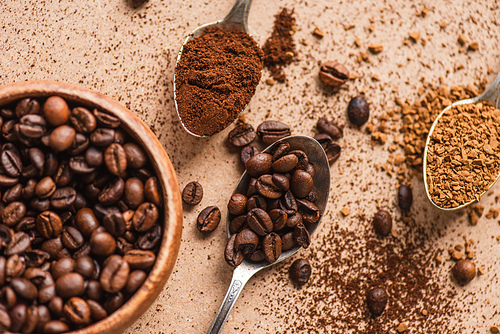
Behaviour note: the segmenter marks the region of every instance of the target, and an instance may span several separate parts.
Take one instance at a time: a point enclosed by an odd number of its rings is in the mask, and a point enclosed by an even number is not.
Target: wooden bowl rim
[[[172,164],[162,145],[153,133],[136,115],[116,101],[106,96],[86,88],[70,84],[53,81],[24,81],[0,86],[0,106],[27,97],[47,97],[56,95],[88,107],[94,107],[110,113],[119,117],[130,135],[145,149],[155,170],[163,192],[164,215],[163,234],[160,248],[158,252],[156,261],[146,280],[135,294],[123,305],[116,311],[102,320],[84,328],[70,332],[70,334],[113,333],[119,333],[128,327],[148,309],[162,290],[174,267],[180,246],[182,227],[182,205],[178,181]]]

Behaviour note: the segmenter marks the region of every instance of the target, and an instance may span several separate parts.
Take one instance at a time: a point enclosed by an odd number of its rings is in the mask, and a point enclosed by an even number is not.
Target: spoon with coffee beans
[[[423,178],[428,199],[436,208],[446,211],[452,211],[461,209],[479,200],[494,184],[500,177],[500,110],[500,72],[489,88],[477,97],[460,100],[449,105],[437,116],[432,125],[426,140],[423,161]]]
[[[324,213],[329,196],[330,182],[330,169],[328,159],[321,145],[313,138],[306,136],[288,136],[273,143],[262,152],[251,157],[246,164],[246,169],[238,183],[228,205],[227,228],[229,237],[224,254],[226,262],[235,269],[225,297],[207,334],[220,333],[235,302],[247,281],[257,272],[294,255],[300,248],[309,246],[311,235],[315,232]]]

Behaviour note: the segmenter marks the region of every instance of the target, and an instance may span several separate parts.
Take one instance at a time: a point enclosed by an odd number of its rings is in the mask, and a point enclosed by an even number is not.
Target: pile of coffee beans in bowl
[[[118,117],[98,109],[74,103],[58,96],[40,98],[24,98],[0,107],[0,297],[0,332],[45,333],[60,333],[82,328],[105,318],[123,305],[141,286],[155,262],[162,238],[162,193],[150,161],[143,149],[129,135]]]

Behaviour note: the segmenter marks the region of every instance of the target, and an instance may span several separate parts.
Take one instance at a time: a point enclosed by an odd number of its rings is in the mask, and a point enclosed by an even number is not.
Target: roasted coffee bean
[[[2,151],[0,154],[0,164],[3,169],[8,176],[16,178],[20,175],[23,169],[23,163],[21,159],[20,154],[17,148],[11,143],[7,143],[2,146]]]
[[[73,108],[69,117],[70,124],[75,128],[75,130],[81,133],[86,134],[90,133],[95,130],[97,124],[96,120],[94,116],[88,109],[81,107]]]
[[[257,177],[261,175],[266,174],[271,170],[272,164],[272,156],[267,153],[260,153],[255,155],[249,159],[246,165],[246,169],[248,174],[254,177]]]
[[[49,210],[50,206],[50,199],[42,199],[35,197],[30,202],[30,208],[36,211],[45,211]]]
[[[98,198],[99,202],[106,206],[114,205],[122,196],[124,192],[125,188],[125,181],[121,178],[115,178],[99,193]]]
[[[318,207],[313,203],[307,200],[303,199],[296,199],[297,204],[298,206],[298,210],[302,215],[303,220],[308,223],[312,224],[318,222],[318,221],[320,217],[320,213]]]
[[[385,210],[379,210],[374,216],[373,220],[372,222],[376,233],[382,236],[387,236],[391,233],[392,227],[392,218],[389,212]]]
[[[5,307],[1,304],[0,305],[0,330],[4,330],[5,332],[9,327],[10,329],[12,322],[9,313]]]
[[[109,232],[112,236],[117,237],[122,236],[126,229],[125,222],[122,213],[118,212],[109,212],[104,216],[103,221],[103,225],[107,232]]]
[[[302,214],[298,212],[294,212],[293,214],[287,216],[286,226],[294,228],[292,227],[294,227],[299,224],[301,224],[303,223],[303,219]]]
[[[63,245],[60,237],[49,239],[48,239],[41,244],[41,250],[48,253],[49,254],[51,259],[55,259],[62,250],[64,247]]]
[[[90,239],[90,245],[92,254],[99,256],[103,256],[104,257],[113,254],[116,248],[116,241],[110,233],[104,232],[95,231],[92,235]]]
[[[155,248],[160,244],[162,235],[161,226],[157,224],[156,224],[145,233],[138,237],[137,242],[137,246],[141,249],[150,250]]]
[[[10,285],[11,287],[19,297],[23,298],[27,300],[31,301],[37,298],[38,292],[37,288],[36,287],[32,282],[27,279],[23,278],[16,277],[11,279]]]
[[[240,159],[243,165],[247,165],[246,164],[250,158],[259,153],[261,152],[254,146],[248,145],[250,146],[247,146],[243,147],[240,153]]]
[[[62,232],[61,236],[61,240],[64,246],[69,249],[71,250],[75,250],[81,247],[84,243],[84,238],[81,232],[77,229],[71,226],[67,226]]]
[[[123,258],[129,265],[131,269],[136,269],[147,270],[151,269],[155,262],[156,258],[155,254],[151,251],[147,250],[133,249],[126,252]]]
[[[144,194],[144,187],[143,183],[139,178],[135,177],[130,177],[132,178],[128,178],[125,184],[123,199],[127,206],[132,209],[136,209],[143,203],[145,199]]]
[[[121,122],[120,121],[118,117],[110,114],[106,112],[100,111],[97,109],[93,109],[93,114],[97,120],[99,124],[104,125],[102,126],[113,128],[117,128],[119,127]]]
[[[60,277],[56,280],[55,285],[57,295],[65,299],[73,297],[82,295],[85,289],[84,279],[80,274],[73,272],[64,275]]]
[[[242,263],[244,259],[244,254],[240,251],[236,251],[235,248],[235,240],[237,236],[237,234],[233,234],[229,239],[226,246],[224,254],[225,259],[228,264],[233,267],[236,267]]]
[[[131,272],[130,272],[126,285],[123,290],[124,293],[130,295],[134,293],[138,290],[145,280],[147,276],[146,272],[142,270],[135,270]]]
[[[279,231],[285,227],[288,217],[285,211],[281,209],[277,208],[270,211],[269,210],[269,215],[272,221],[273,225],[273,230],[275,231]]]
[[[160,188],[158,183],[158,179],[155,177],[150,177],[146,180],[144,188],[144,194],[147,200],[158,206],[161,206],[162,200]]]
[[[16,115],[18,119],[25,115],[30,114],[39,114],[40,112],[40,106],[39,102],[35,99],[28,97],[20,100],[17,104],[15,108],[15,117]],[[14,117],[13,113],[8,117]]]
[[[198,182],[194,181],[187,183],[183,190],[182,195],[182,199],[185,204],[190,205],[196,205],[200,203],[203,197],[203,190],[202,186]]]
[[[290,183],[290,188],[292,192],[296,198],[303,198],[307,196],[313,187],[313,179],[310,174],[303,170],[297,169],[293,174]]]
[[[267,198],[276,199],[281,197],[282,192],[280,188],[275,185],[272,179],[272,175],[268,174],[264,174],[259,177],[256,185],[258,193],[263,196]]]
[[[1,224],[0,222],[0,250],[2,246],[3,247],[6,247],[10,242],[13,234],[12,230],[8,228],[5,224]]]
[[[411,207],[413,200],[412,190],[409,186],[402,184],[398,189],[398,204],[401,210],[405,211],[409,211]]]
[[[197,226],[198,230],[204,233],[209,233],[215,230],[218,226],[221,218],[221,214],[219,208],[215,206],[209,206],[202,210],[199,214],[197,218]]]
[[[69,166],[74,173],[79,174],[88,174],[93,172],[96,170],[95,167],[89,165],[83,155],[79,155],[77,156],[71,157],[69,161]]]
[[[476,274],[476,268],[475,264],[471,261],[466,259],[461,259],[455,263],[455,264],[452,268],[452,272],[453,276],[460,285],[466,285],[475,278]]]
[[[69,331],[69,327],[65,322],[58,320],[51,320],[44,325],[43,329],[43,333],[50,334],[56,334],[63,333]]]
[[[121,256],[117,255],[113,255],[108,258],[100,276],[100,283],[103,290],[109,293],[116,293],[122,290],[126,285],[130,269],[128,262],[124,260]]]
[[[48,198],[49,197],[54,193],[56,189],[56,185],[54,181],[50,176],[45,176],[47,177],[42,178],[37,184],[35,188],[35,195],[42,199]]]
[[[289,126],[281,122],[277,121],[273,121],[269,120],[270,121],[265,121],[260,124],[257,129],[257,134],[264,144],[269,145],[280,139],[285,137],[290,136],[291,132]]]
[[[282,250],[283,252],[287,251],[291,249],[296,245],[293,235],[293,231],[286,233],[281,237],[282,239]]]
[[[368,309],[372,315],[376,317],[382,314],[387,304],[388,298],[386,291],[380,287],[374,287],[369,290],[366,297],[367,305]]]
[[[46,129],[46,122],[43,116],[34,114],[29,114],[22,117],[19,122],[19,131],[21,135],[30,138],[38,138],[42,137],[45,133]]]
[[[65,304],[63,310],[66,317],[70,322],[76,325],[86,325],[90,323],[91,319],[91,312],[89,307],[86,301],[81,298],[77,297],[71,297]]]
[[[49,239],[56,237],[62,232],[62,222],[59,216],[55,212],[49,211],[44,211],[37,216],[36,221],[36,227],[42,236]]]
[[[104,153],[104,161],[107,168],[110,173],[116,176],[121,176],[125,171],[127,167],[127,158],[124,147],[117,143],[113,143],[107,147]]]
[[[257,187],[257,178],[254,178],[252,177],[249,182],[249,183],[246,195],[248,199],[249,198],[253,196],[258,194]]]
[[[241,230],[247,226],[246,221],[247,219],[246,215],[240,215],[231,220],[229,227],[229,229],[232,234],[240,232]]]
[[[90,280],[87,285],[86,292],[86,296],[91,299],[98,300],[104,299],[103,298],[105,293],[104,292],[99,281],[95,280]]]
[[[52,131],[49,137],[48,146],[57,152],[61,152],[66,150],[70,147],[74,140],[76,134],[75,130],[71,127],[67,125],[61,125]]]
[[[76,200],[76,190],[71,187],[64,187],[62,188],[57,188],[50,198],[50,204],[53,208],[58,210],[65,209],[70,209]]]
[[[21,174],[22,178],[23,178],[27,179],[36,177],[39,173],[40,171],[36,169],[36,167],[35,166],[31,164],[31,165],[24,166],[22,171]]]
[[[124,302],[124,298],[123,293],[119,292],[115,294],[113,294],[108,296],[104,302],[103,305],[105,309],[108,313],[112,313],[122,306]]]
[[[37,170],[42,171],[44,167],[45,163],[45,156],[41,149],[35,147],[31,147],[28,151],[29,158],[31,162],[35,167]]]
[[[51,313],[54,317],[58,317],[62,316],[64,304],[64,302],[62,298],[58,296],[56,296],[48,303],[48,307]]]
[[[234,146],[239,147],[245,146],[251,143],[255,140],[256,136],[255,130],[251,124],[242,123],[233,128],[228,135],[228,139],[230,143]]]
[[[259,238],[257,234],[250,229],[246,228],[238,233],[234,242],[235,251],[239,252],[240,251],[246,255],[252,254],[256,249],[259,243]]]
[[[266,261],[270,263],[274,262],[278,259],[281,254],[282,250],[282,242],[281,238],[277,233],[271,232],[265,236],[262,242],[262,248],[264,252]]]
[[[348,117],[351,123],[357,126],[361,126],[367,122],[369,118],[369,106],[367,102],[364,97],[361,95],[351,99],[348,106]]]
[[[245,214],[246,210],[247,202],[247,198],[245,195],[236,193],[232,195],[230,200],[228,204],[228,210],[231,214],[236,215],[236,216]]]
[[[106,128],[98,128],[90,134],[90,142],[94,145],[98,147],[106,147],[113,143],[115,136],[115,131],[114,129]]]
[[[51,267],[51,271],[53,279],[57,280],[60,277],[68,273],[69,273],[73,272],[75,265],[75,261],[71,258],[62,258],[52,263]]]
[[[56,172],[58,168],[58,164],[59,164],[57,156],[53,152],[49,152],[45,154],[45,164],[43,168],[43,175],[46,176],[53,176]]]
[[[13,186],[17,184],[19,180],[17,177],[13,178],[3,174],[0,174],[0,186],[5,187],[9,187]]]
[[[23,199],[28,200],[32,198],[35,194],[36,184],[37,186],[37,181],[34,179],[29,179],[26,183],[26,184],[22,190],[21,195]]]
[[[299,285],[303,285],[307,283],[311,275],[312,269],[310,264],[308,260],[306,259],[296,259],[292,264],[290,268],[289,273],[291,279],[295,284]]]
[[[310,244],[310,235],[308,231],[304,225],[302,224],[297,224],[294,228],[293,234],[293,238],[296,244],[305,248],[307,248]]]
[[[88,166],[93,167],[101,166],[104,162],[104,153],[99,149],[93,146],[90,146],[85,152],[84,156],[86,162]]]
[[[21,198],[22,192],[22,188],[23,188],[22,184],[18,183],[10,188],[6,191],[4,193],[2,197],[3,202],[7,203],[7,204],[15,201],[19,201]]]
[[[296,155],[298,159],[298,162],[296,166],[297,169],[301,169],[306,170],[304,169],[308,168],[309,161],[308,157],[305,152],[304,152],[301,150],[293,150],[288,153]]]
[[[4,252],[5,255],[10,256],[16,254],[20,254],[25,252],[30,246],[30,239],[28,235],[26,233],[22,232],[18,232],[13,234],[11,239]]]
[[[339,87],[343,85],[349,78],[349,72],[345,66],[334,60],[335,61],[328,61],[322,64],[320,68],[319,75],[320,80],[327,86],[334,87]]]
[[[2,134],[4,138],[8,141],[13,142],[19,139],[18,136],[15,131],[15,126],[17,125],[17,121],[15,120],[10,120],[6,122],[5,122],[2,127]]]
[[[280,142],[282,143],[278,144],[274,151],[272,160],[273,162],[277,160],[288,153],[290,150],[290,144],[287,142]]]
[[[50,311],[46,305],[38,305],[37,308],[38,316],[38,320],[35,327],[34,332],[42,332],[42,330],[46,323],[47,323],[52,320],[51,319]]]
[[[309,193],[305,198],[308,202],[309,201],[313,203],[316,203],[318,199],[318,195],[316,191],[317,190],[312,189]]]
[[[10,227],[15,225],[21,221],[21,220],[24,216],[26,212],[26,207],[23,202],[17,201],[9,203],[3,210],[2,213],[2,217],[3,223]]]
[[[123,147],[124,149],[126,154],[127,162],[127,166],[130,168],[137,169],[144,168],[146,165],[147,161],[147,157],[146,155],[140,146],[134,143],[129,143],[124,144]]]
[[[159,215],[158,208],[152,203],[146,202],[141,204],[134,214],[132,221],[133,226],[136,231],[140,232],[144,232],[148,230],[157,222]]]
[[[318,119],[316,126],[317,130],[322,134],[325,134],[329,136],[333,139],[338,139],[342,137],[343,136],[343,132],[342,128],[338,126],[338,125],[324,117],[322,117]]]
[[[263,250],[262,249],[258,249],[249,256],[249,259],[254,262],[261,262],[265,260],[265,254]]]
[[[83,208],[78,211],[76,215],[76,225],[80,232],[86,237],[90,237],[95,230],[100,226],[100,224],[93,211],[89,208]]]
[[[272,180],[275,185],[280,189],[286,192],[287,191],[289,190],[290,186],[290,182],[289,178],[285,175],[284,174],[274,173],[272,176]]]
[[[89,256],[81,256],[75,260],[74,271],[78,273],[84,277],[85,278],[91,278],[94,272],[95,268],[95,264],[93,259]]]
[[[328,162],[331,164],[336,161],[340,157],[341,151],[341,146],[336,143],[332,142],[330,142],[324,146],[324,149],[327,156]]]
[[[89,298],[86,302],[90,310],[91,315],[91,319],[95,321],[99,321],[105,318],[108,314],[104,307],[96,301]]]
[[[4,286],[0,291],[0,305],[5,305],[7,309],[11,310],[12,309],[16,306],[17,302],[17,298],[16,294],[13,289],[9,286]]]
[[[32,249],[34,250],[29,250],[24,253],[24,254],[26,261],[26,265],[29,267],[38,267],[42,266],[45,262],[49,260],[50,256],[48,253],[43,251],[39,249]]]
[[[84,153],[87,149],[88,148],[90,143],[88,137],[80,133],[76,133],[75,137],[71,145],[68,149],[68,153],[73,156],[79,155]]]
[[[296,200],[291,191],[288,191],[281,197],[280,202],[280,206],[288,215],[292,215],[293,214],[298,210],[298,208]]]
[[[46,101],[43,106],[43,114],[45,118],[49,124],[56,127],[62,125],[66,123],[69,117],[69,112],[70,114],[69,108],[66,102],[63,98],[56,96],[50,96]]]
[[[14,332],[19,332],[24,325],[26,321],[27,315],[27,306],[24,304],[17,304],[10,312],[10,317],[12,322],[11,327],[10,329]]]
[[[263,236],[269,233],[273,230],[273,223],[268,213],[262,209],[258,208],[254,208],[248,212],[247,217],[247,223],[250,228],[256,233],[260,236]]]

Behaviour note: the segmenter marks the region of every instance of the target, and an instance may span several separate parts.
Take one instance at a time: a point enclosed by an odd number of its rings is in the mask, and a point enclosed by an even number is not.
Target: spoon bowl
[[[249,35],[248,20],[248,15],[253,0],[237,0],[230,11],[224,19],[202,25],[198,27],[187,36],[182,45],[176,59],[176,68],[182,56],[184,46],[193,38],[200,36],[207,28],[218,27],[228,29],[235,29],[243,31]],[[177,115],[184,130],[195,137],[203,138],[209,136],[196,134],[187,128],[182,119],[179,113],[176,92],[176,75],[174,71],[173,86],[175,107]],[[246,107],[246,105],[235,118],[236,119],[238,118]]]
[[[426,141],[423,160],[423,178],[427,197],[432,204],[437,208],[444,211],[453,211],[461,209],[471,204],[479,201],[480,197],[486,193],[496,182],[500,177],[500,173],[496,178],[488,187],[488,188],[478,195],[472,200],[466,203],[464,203],[456,207],[446,208],[440,206],[433,201],[429,192],[429,187],[427,177],[428,148],[433,133],[440,119],[449,109],[459,105],[478,103],[484,101],[491,102],[498,109],[500,109],[500,73],[499,73],[489,88],[479,96],[472,98],[461,100],[453,103],[442,111],[435,119],[429,131]]]
[[[283,142],[287,142],[292,150],[301,150],[306,153],[310,162],[316,167],[316,173],[313,179],[318,198],[315,204],[318,208],[320,212],[320,220],[316,223],[307,225],[308,232],[312,235],[316,230],[323,216],[329,196],[330,182],[330,167],[325,152],[319,143],[314,139],[310,137],[297,135],[283,138],[277,141],[262,151],[271,153],[276,146]],[[212,334],[220,333],[235,302],[241,291],[246,283],[254,274],[263,269],[269,267],[294,255],[301,247],[297,246],[287,251],[282,252],[279,258],[273,263],[244,261],[234,269],[231,282],[227,291],[226,295],[212,324],[207,333]],[[238,193],[245,193],[251,179],[251,176],[245,171],[239,181],[233,194]],[[233,216],[228,213],[227,220],[227,231],[230,236],[229,225]]]

